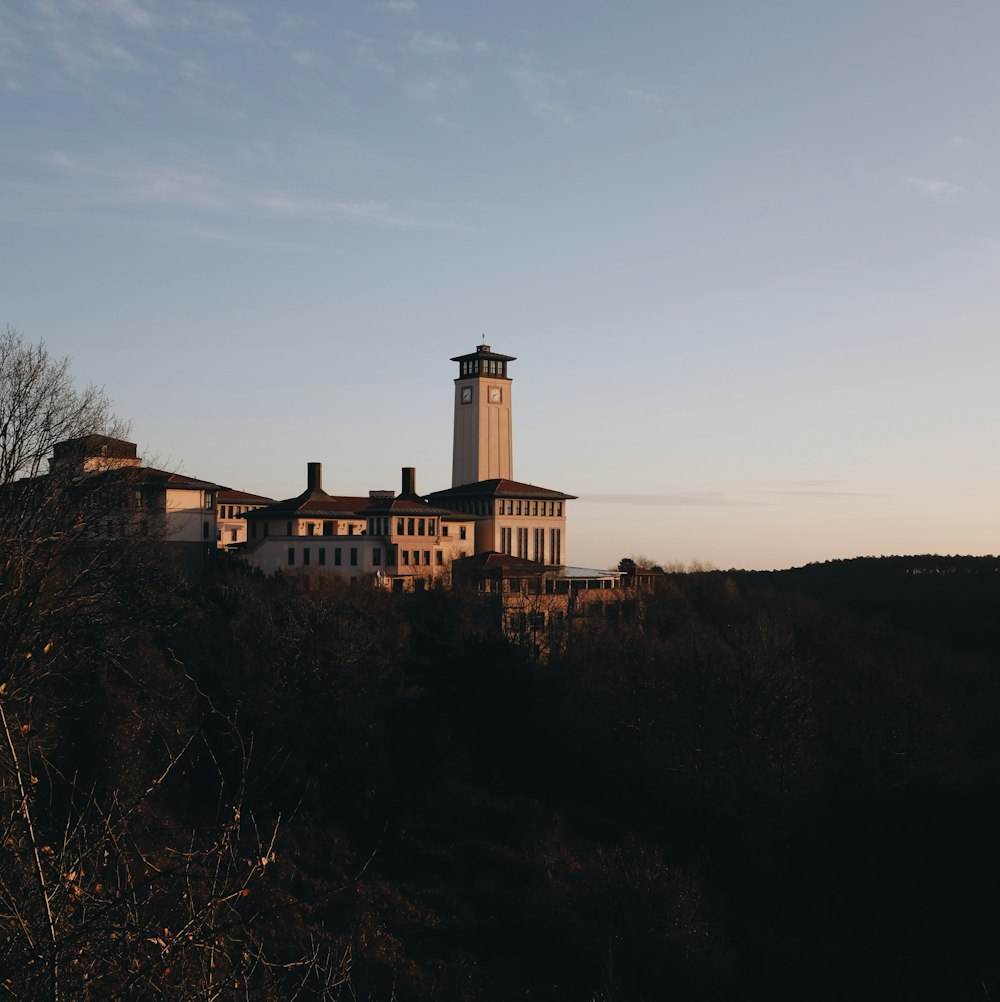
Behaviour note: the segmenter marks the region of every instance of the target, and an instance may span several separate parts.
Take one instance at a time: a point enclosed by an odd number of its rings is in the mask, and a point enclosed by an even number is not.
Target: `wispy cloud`
[[[880,496],[877,492],[858,490],[842,481],[830,479],[804,479],[775,484],[763,494],[799,498],[828,498],[832,497],[855,498],[871,498]]]
[[[662,104],[665,100],[663,96],[653,91],[635,87],[621,87],[616,90],[620,95],[645,104],[654,106]]]
[[[912,176],[907,176],[902,179],[907,186],[923,195],[943,203],[953,204],[959,200],[963,190],[961,186],[953,182],[943,179]]]
[[[50,166],[76,181],[75,201],[91,208],[148,209],[151,213],[163,210],[177,210],[165,221],[175,225],[177,212],[185,212],[192,219],[231,219],[245,221],[249,218],[283,220],[331,218],[388,228],[459,230],[467,228],[451,220],[449,207],[414,203],[405,209],[379,199],[350,200],[322,198],[269,188],[254,188],[238,184],[213,172],[196,170],[174,165],[142,164],[107,166],[85,162],[62,151],[54,151],[49,158]],[[191,232],[219,233],[213,225],[200,225]]]
[[[435,101],[446,95],[457,94],[467,89],[468,81],[462,76],[439,76],[441,75],[410,81],[404,84],[404,92],[406,96],[414,100],[429,102]]]
[[[225,208],[227,201],[224,187],[217,176],[168,165],[138,165],[130,167],[110,168],[84,162],[62,151],[53,151],[50,158],[52,166],[69,175],[91,181],[89,195],[102,203],[138,204],[193,208],[204,210],[219,210]]]
[[[758,505],[766,502],[742,500],[720,492],[685,492],[668,494],[593,494],[581,495],[580,500],[596,503],[647,506],[686,507],[706,507],[751,504]]]
[[[450,34],[442,32],[416,32],[411,36],[409,44],[411,49],[417,53],[431,55],[459,51],[463,46]]]
[[[519,66],[510,70],[510,75],[518,91],[532,113],[539,117],[571,126],[576,124],[576,116],[555,95],[554,91],[566,82],[557,74],[538,70],[525,66]]]
[[[123,23],[132,28],[148,29],[154,26],[154,16],[135,0],[72,0],[70,7],[75,10],[87,13],[102,15],[112,15],[118,17]]]

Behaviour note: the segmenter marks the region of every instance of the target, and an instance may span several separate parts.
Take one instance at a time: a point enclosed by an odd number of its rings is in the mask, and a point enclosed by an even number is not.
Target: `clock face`
[[[461,391],[461,403],[466,404],[471,403],[472,399],[472,387],[463,387]]]
[[[501,389],[498,387],[490,387],[489,392],[489,400],[492,402],[501,402]]]

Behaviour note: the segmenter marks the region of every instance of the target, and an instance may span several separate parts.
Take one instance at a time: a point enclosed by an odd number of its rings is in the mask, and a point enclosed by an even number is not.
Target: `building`
[[[242,558],[266,573],[331,573],[347,577],[373,576],[399,590],[411,590],[433,584],[450,584],[450,567],[453,559],[473,553],[474,521],[469,516],[433,505],[416,494],[414,468],[403,468],[400,493],[375,489],[366,496],[332,496],[323,489],[321,463],[311,462],[307,468],[307,489],[299,496],[253,509],[242,516],[248,525],[246,546],[241,551]]]
[[[54,444],[49,474],[70,477],[80,497],[101,498],[101,503],[87,515],[87,532],[92,537],[111,537],[133,532],[156,531],[191,563],[200,563],[216,547],[217,525],[216,498],[219,487],[214,483],[144,465],[138,456],[136,443],[101,435],[90,435]]]
[[[274,499],[226,487],[220,487],[216,493],[217,515],[216,542],[219,549],[235,549],[246,543],[248,523],[242,516],[249,512],[274,503]]]
[[[415,469],[404,466],[399,491],[371,490],[365,496],[329,494],[324,488],[320,462],[307,463],[305,491],[281,501],[142,465],[134,443],[102,436],[90,436],[56,444],[50,469],[73,470],[78,479],[114,483],[124,501],[88,529],[91,534],[111,536],[155,521],[166,541],[177,546],[190,563],[199,564],[219,550],[229,550],[266,574],[331,574],[351,578],[370,578],[397,592],[455,586],[477,591],[487,612],[508,635],[524,638],[538,648],[549,648],[571,618],[598,614],[622,598],[622,573],[567,567],[567,520],[572,494],[514,479],[511,364],[516,358],[496,353],[485,343],[455,358],[452,486],[423,495],[417,493]]]
[[[367,497],[329,495],[322,488],[320,463],[309,463],[306,491],[294,498],[253,508],[239,515],[248,525],[242,557],[266,573],[318,571],[353,577],[372,575],[398,591],[450,583],[452,562],[491,551],[531,561],[534,568],[564,565],[566,549],[566,506],[574,495],[513,480],[512,414],[510,365],[516,358],[495,353],[484,343],[470,353],[451,359],[459,365],[454,391],[453,486],[424,496],[417,494],[413,467],[404,467],[400,492],[370,491]]]

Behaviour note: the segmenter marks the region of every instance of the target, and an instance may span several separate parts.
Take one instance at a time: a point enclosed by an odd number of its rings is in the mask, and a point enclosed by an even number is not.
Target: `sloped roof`
[[[110,474],[130,479],[135,478],[151,482],[161,482],[166,487],[178,489],[193,489],[217,491],[219,489],[217,484],[180,474],[149,467],[138,467],[140,468],[107,471]]]
[[[223,501],[231,503],[270,504],[274,503],[274,499],[226,487],[220,487],[217,496],[219,501]]]
[[[370,499],[369,505],[362,514],[369,515],[406,515],[438,517],[448,520],[462,520],[469,521],[474,520],[474,516],[457,513],[450,509],[435,506],[425,499],[415,494],[407,493],[396,496]]]
[[[447,500],[464,498],[495,497],[530,498],[552,500],[563,500],[576,499],[574,495],[534,485],[503,478],[496,478],[462,485],[431,493],[427,497],[432,499]]]
[[[278,517],[362,517],[361,513],[370,506],[370,497],[335,497],[318,488],[306,491],[296,497],[279,501],[247,513],[244,517],[253,518]]]
[[[461,574],[520,577],[539,575],[547,571],[557,570],[558,568],[496,551],[487,551],[455,560],[452,565],[453,569]]]

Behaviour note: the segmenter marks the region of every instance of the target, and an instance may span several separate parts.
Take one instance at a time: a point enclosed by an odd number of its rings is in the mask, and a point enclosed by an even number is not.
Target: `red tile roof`
[[[288,517],[364,517],[360,514],[370,506],[371,499],[367,497],[335,497],[318,488],[311,491],[308,490],[296,497],[279,501],[245,514],[249,518]]]
[[[487,551],[453,561],[453,571],[462,574],[479,574],[488,573],[494,576],[535,576],[557,568],[495,551]]]
[[[502,478],[496,478],[458,486],[431,493],[427,497],[433,499],[447,500],[470,497],[482,497],[541,498],[556,500],[576,499],[576,496],[555,490]]]
[[[225,487],[220,487],[217,495],[219,502],[234,503],[267,504],[273,504],[275,499]]]
[[[217,484],[180,474],[148,467],[141,467],[130,469],[126,468],[118,471],[108,471],[120,475],[124,474],[128,479],[134,476],[149,482],[162,482],[165,487],[180,489],[195,489],[216,491],[219,489]]]

